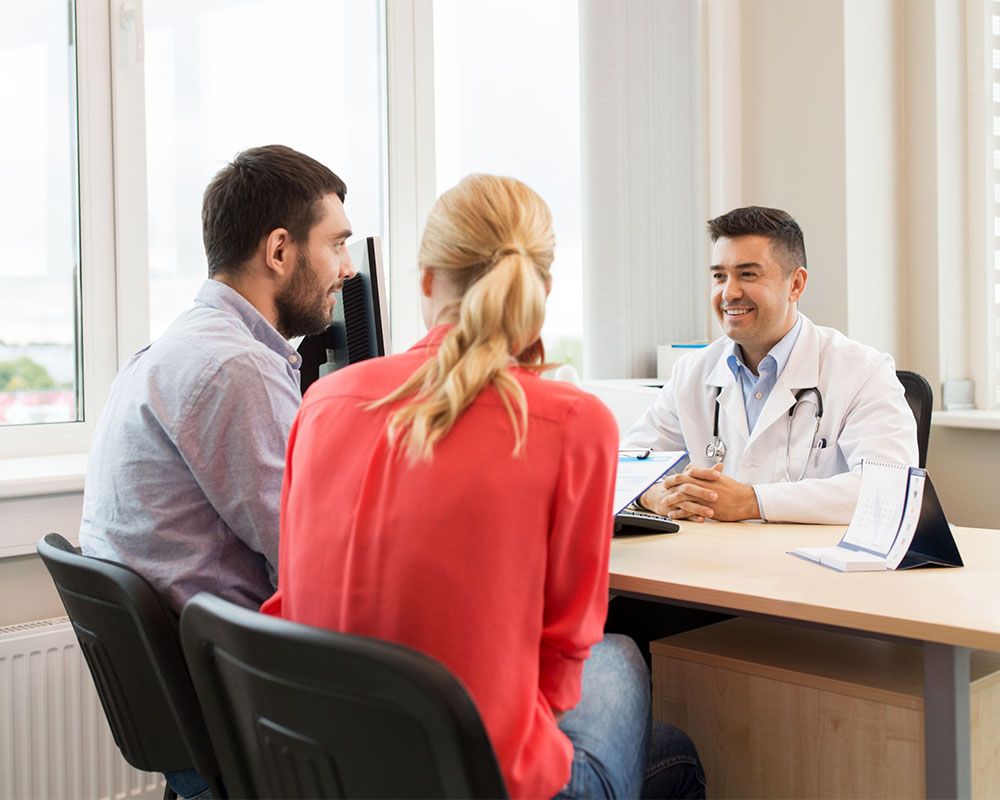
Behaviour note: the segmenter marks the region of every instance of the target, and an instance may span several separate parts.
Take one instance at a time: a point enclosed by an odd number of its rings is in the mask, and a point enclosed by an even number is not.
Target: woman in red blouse
[[[278,591],[261,610],[293,621],[402,643],[442,661],[467,687],[481,714],[512,797],[637,796],[646,762],[649,725],[648,673],[633,643],[621,636],[601,640],[607,608],[612,495],[617,456],[617,427],[600,401],[570,385],[541,379],[542,351],[540,339],[554,246],[550,210],[536,193],[515,179],[473,174],[439,198],[428,219],[419,254],[423,312],[430,334],[407,352],[351,366],[317,382],[307,394],[290,436],[282,503]]]

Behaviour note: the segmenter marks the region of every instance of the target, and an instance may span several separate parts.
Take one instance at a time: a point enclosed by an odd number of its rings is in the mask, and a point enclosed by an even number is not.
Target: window
[[[6,3],[0,6],[0,104],[6,117],[0,132],[0,236],[5,248],[0,264],[0,426],[77,421],[82,419],[80,256],[78,197],[75,27],[73,3],[62,0],[40,0],[30,3]]]
[[[412,272],[419,229],[433,193],[435,151],[437,190],[443,190],[474,169],[514,175],[538,190],[553,210],[558,242],[545,333],[550,357],[581,364],[582,320],[578,27],[577,1],[484,0],[474,5],[453,0],[411,5],[371,0],[25,0],[0,4],[0,93],[10,122],[0,130],[1,239],[7,247],[0,268],[0,457],[84,451],[117,367],[189,305],[206,273],[200,222],[201,194],[214,173],[243,148],[280,141],[329,164],[348,183],[347,211],[357,235],[387,235],[388,170],[394,168],[394,241],[386,241],[397,319],[409,324],[414,313],[402,291]],[[389,161],[388,108],[392,108],[394,162]],[[436,100],[439,136],[429,135]],[[394,95],[388,96],[385,75],[393,69]],[[395,47],[390,60],[385,43],[391,35]]]
[[[156,338],[191,301],[208,272],[202,245],[200,210],[203,191],[214,174],[241,149],[280,142],[320,160],[345,180],[348,188],[346,210],[356,235],[384,235],[384,75],[380,3],[372,0],[145,0],[145,112],[147,183],[150,338]]]
[[[552,210],[556,236],[556,257],[552,268],[553,286],[547,305],[544,335],[548,360],[569,362],[582,369],[583,291],[581,208],[578,0],[477,0],[434,0],[434,84],[437,191],[443,192],[471,172],[485,172],[512,176],[525,182],[544,198]]]
[[[242,148],[274,142],[289,144],[328,164],[348,183],[347,212],[358,235],[386,235],[385,0],[99,0],[22,0],[0,4],[0,98],[7,113],[0,135],[0,237],[6,252],[0,267],[0,458],[85,451],[117,366],[164,328],[192,299],[206,273],[200,230],[200,198],[210,177]]]

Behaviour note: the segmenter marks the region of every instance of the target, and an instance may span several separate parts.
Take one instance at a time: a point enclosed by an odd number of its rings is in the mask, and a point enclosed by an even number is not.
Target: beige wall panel
[[[920,647],[751,619],[735,619],[653,642],[653,717],[681,726],[696,743],[706,770],[709,797],[814,798],[923,797],[925,789],[922,651]],[[1000,654],[976,650],[970,658],[973,797],[1000,797]]]
[[[660,685],[655,712],[659,718],[682,727],[697,745],[708,777],[709,798],[847,797],[910,798],[923,795],[922,714],[914,710],[685,661],[662,658],[657,659],[657,680]]]

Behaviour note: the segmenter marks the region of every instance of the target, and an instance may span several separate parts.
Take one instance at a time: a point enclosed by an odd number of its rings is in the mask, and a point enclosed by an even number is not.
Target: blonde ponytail
[[[510,178],[472,174],[439,198],[428,219],[419,254],[420,265],[447,279],[460,299],[449,311],[456,324],[442,339],[436,356],[419,368],[400,388],[368,406],[374,408],[413,396],[413,401],[390,414],[388,428],[390,440],[399,445],[412,462],[430,459],[435,445],[449,432],[459,416],[487,385],[495,386],[512,424],[515,456],[523,452],[528,422],[527,404],[523,389],[509,369],[516,365],[540,370],[545,357],[540,338],[554,244],[551,215],[544,201],[525,184]]]

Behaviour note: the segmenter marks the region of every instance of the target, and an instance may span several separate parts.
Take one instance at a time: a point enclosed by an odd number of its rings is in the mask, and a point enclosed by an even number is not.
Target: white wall
[[[903,206],[901,138],[900,4],[889,0],[833,0],[800,3],[748,1],[741,4],[742,191],[739,204],[767,205],[787,209],[804,227],[810,279],[800,309],[818,324],[831,326],[883,350],[905,358],[903,308],[893,300],[898,293],[904,262]]]
[[[13,545],[8,549],[25,554],[4,557],[0,554],[0,626],[44,618],[63,616],[65,612],[47,571],[39,558],[30,551],[30,544],[50,532],[60,533],[68,539],[75,540],[78,535],[82,493],[74,492],[55,495],[0,499],[0,530],[4,534],[3,543]],[[28,543],[26,547],[15,543]]]
[[[799,308],[817,323],[848,330],[845,170],[843,17],[840,2],[750,2],[741,4],[741,73],[739,77],[742,94],[742,195],[738,205],[762,205],[785,209],[796,218],[804,230],[809,267],[809,285]]]
[[[1000,431],[954,428],[940,426],[932,428],[928,454],[928,468],[948,520],[956,525],[1000,529],[1000,504],[996,487],[1000,468]]]
[[[903,152],[898,144],[903,140],[900,20],[903,6],[893,0],[847,0],[843,7],[844,75],[845,213],[847,334],[882,350],[901,356],[905,353],[904,309],[900,303],[885,301],[897,297],[905,270]]]

